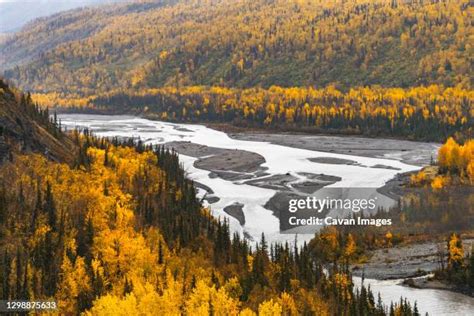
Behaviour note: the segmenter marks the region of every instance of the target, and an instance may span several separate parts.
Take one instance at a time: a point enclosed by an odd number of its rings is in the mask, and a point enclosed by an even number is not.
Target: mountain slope
[[[407,3],[400,1],[379,1],[357,0],[328,3],[324,1],[305,1],[225,0],[201,1],[190,0],[178,2],[149,1],[68,12],[34,23],[0,46],[6,76],[25,88],[40,91],[76,92],[89,95],[117,88],[134,88],[197,84],[239,86],[279,86],[324,85],[335,82],[344,87],[373,84],[402,87],[433,83],[471,87],[471,79],[473,47],[469,42],[469,35],[472,31],[472,10],[468,0],[441,1],[434,3]]]
[[[40,153],[51,159],[64,162],[71,162],[73,150],[73,146],[71,140],[61,133],[56,125],[50,122],[49,116],[47,110],[39,110],[31,101],[29,95],[24,95],[12,89],[0,79],[0,160],[8,159],[11,152],[33,152]]]

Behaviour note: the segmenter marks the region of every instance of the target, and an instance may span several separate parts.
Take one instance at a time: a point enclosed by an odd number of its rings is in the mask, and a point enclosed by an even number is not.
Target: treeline
[[[461,140],[472,138],[474,122],[473,109],[474,96],[472,91],[432,85],[433,86],[404,89],[375,87],[355,88],[343,93],[332,86],[323,89],[305,88],[290,88],[272,87],[268,89],[232,89],[216,87],[185,87],[178,89],[171,87],[145,90],[140,93],[131,94],[119,92],[87,99],[86,103],[93,108],[112,111],[139,111],[151,118],[182,122],[221,122],[234,124],[240,126],[300,130],[312,132],[331,132],[370,135],[394,136],[422,140],[431,140],[444,141],[449,135]],[[56,104],[54,99],[48,99],[48,95],[35,95],[35,100],[49,104]],[[64,106],[74,106],[76,102],[72,100]]]
[[[124,4],[99,8],[70,11],[37,21],[8,39],[0,48],[6,75],[24,88],[38,92],[53,91],[90,95],[118,88],[150,88],[166,86],[203,85],[221,85],[231,87],[309,86],[314,85],[320,87],[335,83],[346,88],[361,85],[381,85],[389,87],[404,87],[433,84],[471,88],[471,59],[473,48],[469,40],[472,29],[469,0],[439,1],[369,1],[365,0],[311,1],[264,0],[250,1],[193,1],[159,2],[168,5]]]

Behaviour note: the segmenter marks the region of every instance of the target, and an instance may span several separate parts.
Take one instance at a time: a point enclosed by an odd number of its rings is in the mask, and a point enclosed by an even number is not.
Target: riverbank
[[[250,134],[259,135],[263,137],[267,135],[302,135],[322,137],[334,137],[351,138],[373,140],[387,140],[397,142],[401,141],[415,143],[430,143],[439,146],[439,144],[430,140],[420,139],[416,139],[412,137],[405,137],[382,134],[365,134],[354,130],[340,129],[321,129],[308,127],[288,126],[267,127],[252,125],[246,125],[244,126],[230,122],[214,122],[204,121],[200,122],[192,121],[185,121],[167,120],[167,122],[175,124],[201,124],[209,128],[224,132],[230,136],[240,134]],[[139,117],[154,121],[160,121],[163,119],[156,113],[150,113],[141,108],[131,107],[122,109],[112,108],[94,108],[90,107],[84,108],[71,108],[58,107],[49,109],[51,113],[54,112],[67,115],[76,114],[103,115],[116,116],[118,115]],[[369,152],[367,157],[372,157]],[[358,155],[354,151],[353,155]],[[443,138],[438,141],[444,141]],[[297,147],[304,149],[306,147]]]
[[[431,289],[449,291],[463,294],[474,298],[474,291],[468,288],[468,286],[464,287],[460,287],[453,284],[449,283],[445,280],[436,279],[433,274],[429,274],[424,277],[416,278],[410,278],[403,280],[402,284],[409,287],[419,289]]]
[[[425,166],[430,164],[431,160],[436,158],[437,152],[440,144],[395,139],[377,138],[369,138],[361,136],[356,136],[340,135],[336,136],[322,135],[314,135],[298,133],[274,133],[250,131],[244,132],[229,132],[229,137],[240,140],[268,142],[279,145],[322,152],[378,158],[396,159],[404,163],[420,166]],[[348,164],[354,163],[349,161]]]
[[[199,188],[207,192],[204,199],[216,209],[220,209],[224,215],[233,217],[240,223],[245,221],[244,230],[249,226],[248,213],[264,209],[271,212],[275,217],[272,221],[277,220],[276,215],[287,209],[287,197],[295,195],[302,197],[313,195],[323,187],[331,185],[349,188],[382,188],[400,173],[418,170],[420,168],[402,163],[416,161],[420,163],[430,160],[431,154],[435,153],[437,147],[430,143],[416,143],[403,141],[352,137],[326,136],[295,134],[266,134],[250,132],[229,135],[220,131],[209,129],[202,125],[172,123],[148,120],[130,116],[113,116],[70,114],[61,116],[65,126],[84,126],[103,136],[111,136],[140,138],[147,143],[159,143],[175,150],[192,165],[195,174],[200,174],[194,180]],[[232,191],[240,190],[249,192],[238,199],[232,198],[234,193],[226,190],[224,200],[215,191],[217,181],[222,188],[232,185]],[[225,207],[232,205],[241,199],[243,218],[240,213],[223,211]],[[393,197],[391,203],[384,203],[384,208],[396,202]],[[258,200],[258,206],[253,204]]]
[[[375,250],[368,253],[369,260],[362,264],[356,264],[352,266],[353,275],[379,280],[402,279],[414,278],[427,275],[432,273],[436,270],[441,268],[441,257],[445,261],[446,251],[446,242],[440,242],[427,241],[423,242],[413,243],[406,245],[399,245],[389,248],[384,248]],[[464,249],[469,250],[474,244],[474,239],[465,239],[463,242]]]
[[[290,143],[285,146],[274,145],[264,138],[260,142],[239,140],[226,134],[201,125],[175,124],[127,116],[71,115],[61,115],[63,125],[70,127],[87,128],[102,137],[128,137],[139,138],[148,144],[155,144],[180,146],[180,161],[184,167],[187,177],[198,183],[200,193],[207,192],[208,205],[214,217],[228,219],[231,232],[242,234],[252,245],[260,239],[263,232],[269,243],[290,243],[295,241],[295,234],[281,232],[280,222],[273,211],[264,207],[270,201],[283,205],[271,197],[279,192],[292,193],[295,189],[307,195],[317,188],[309,182],[324,182],[345,187],[364,187],[381,188],[398,174],[420,169],[393,159],[379,159],[375,156],[398,153],[415,156],[421,153],[415,149],[404,151],[398,149],[403,147],[392,143],[396,151],[389,148],[376,154],[370,149],[367,154],[359,156],[353,153],[364,151],[353,151],[351,155],[344,154],[344,148],[336,148],[343,146],[345,137],[335,137],[340,140],[332,152],[314,145],[313,150],[304,149]],[[445,291],[415,289],[400,285],[403,280],[390,280],[382,281],[368,278],[366,273],[366,284],[370,282],[373,293],[380,292],[384,302],[398,301],[400,296],[409,297],[417,301],[420,311],[428,311],[434,315],[443,315],[453,310],[452,305],[461,311],[472,310],[474,303],[472,299],[459,294]],[[245,178],[226,180],[211,170],[224,170],[228,176],[236,171]],[[297,234],[298,243],[309,242],[314,235]],[[298,143],[301,136],[304,140],[308,135],[297,135],[292,137],[282,136]],[[239,151],[254,153],[250,154],[234,155]],[[258,167],[264,168],[265,175],[259,174]],[[374,168],[378,165],[391,166],[392,168]],[[239,161],[233,160],[231,156],[239,156]],[[314,142],[306,140],[306,145],[310,146]],[[422,160],[429,161],[429,155]],[[356,275],[353,280],[361,280]],[[425,143],[415,143],[421,146]],[[369,141],[374,139],[363,139]]]

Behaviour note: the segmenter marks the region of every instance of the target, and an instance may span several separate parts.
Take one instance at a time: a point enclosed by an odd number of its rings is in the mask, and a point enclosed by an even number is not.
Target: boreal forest
[[[418,270],[403,285],[422,288],[415,277],[428,275],[445,289],[472,299],[474,291],[474,105],[474,4],[468,0],[138,0],[72,9],[30,21],[18,31],[0,37],[0,300],[55,301],[58,315],[276,315],[411,316],[424,315],[415,295],[386,301],[364,281],[363,267],[378,253],[431,241],[439,244],[431,271]],[[417,170],[395,175],[396,184],[381,193],[397,198],[394,206],[366,216],[370,220],[391,217],[392,227],[325,227],[304,242],[270,242],[263,232],[257,241],[233,230],[228,218],[214,216],[212,205],[197,192],[202,189],[183,166],[182,153],[168,146],[130,137],[100,137],[87,128],[66,129],[58,115],[67,114],[124,114],[167,123],[200,124],[223,131],[247,131],[285,135],[316,135],[424,142],[435,149],[430,163],[419,164]],[[394,171],[392,166],[376,165],[370,167]],[[221,176],[211,172],[208,178]]]
[[[472,137],[473,114],[472,73],[472,4],[466,0],[444,1],[277,1],[141,1],[133,3],[75,10],[36,20],[0,44],[0,55],[5,76],[20,87],[35,92],[34,98],[42,104],[55,106],[107,108],[111,111],[126,111],[133,107],[164,119],[180,121],[201,120],[253,126],[330,131],[334,129],[358,134],[371,135],[379,133],[390,136],[442,141],[458,132],[466,138]],[[428,136],[427,129],[438,131]]]

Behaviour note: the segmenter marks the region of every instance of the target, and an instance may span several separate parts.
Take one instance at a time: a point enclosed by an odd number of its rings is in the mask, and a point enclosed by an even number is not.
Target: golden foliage
[[[148,87],[168,85],[213,84],[225,83],[231,85],[248,86],[253,83],[268,87],[273,84],[296,85],[323,85],[338,81],[349,87],[358,84],[375,84],[402,86],[435,83],[453,86],[470,87],[470,57],[473,52],[470,6],[468,0],[440,1],[370,1],[366,0],[308,1],[288,0],[266,1],[205,1],[191,0],[164,6],[143,5],[142,11],[126,4],[101,10],[90,9],[67,13],[45,21],[38,21],[20,32],[13,39],[6,41],[0,52],[11,70],[7,73],[18,82],[36,91],[65,91],[88,94],[97,90],[105,92],[113,88]],[[17,69],[11,67],[26,59],[22,52],[42,50],[45,46],[51,48],[43,52],[38,59]]]
[[[459,145],[453,138],[449,138],[444,145],[440,147],[438,154],[438,163],[443,172],[447,172],[458,176],[462,179],[467,179],[472,184],[474,184],[473,170],[474,162],[474,140],[470,139],[465,142],[464,145]]]
[[[464,256],[464,252],[461,240],[454,232],[450,237],[448,241],[448,266],[452,268],[457,267],[459,267],[463,265]]]

